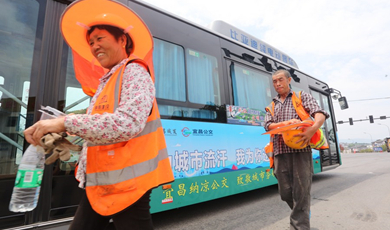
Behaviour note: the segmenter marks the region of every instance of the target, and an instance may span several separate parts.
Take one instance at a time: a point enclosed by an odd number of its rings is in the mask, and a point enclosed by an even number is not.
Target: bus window
[[[71,54],[71,50],[69,49],[68,53],[69,53],[67,61],[66,75],[65,90],[65,103],[64,112],[68,114],[70,113],[81,114],[85,114],[90,102],[90,97],[85,94],[82,89],[80,84],[75,77],[75,75],[73,67],[73,59]]]
[[[91,98],[84,93],[79,82],[75,77],[73,66],[73,60],[70,48],[68,51],[68,56],[66,70],[66,75],[64,97],[65,98],[64,103],[65,106],[62,111],[68,114],[72,113],[77,114],[85,114],[90,102]],[[59,164],[54,171],[55,175],[57,173],[62,174],[60,173],[64,171],[68,173],[74,169],[79,156],[79,154],[71,151],[71,158],[67,161],[58,161],[57,163]],[[75,144],[82,145],[83,140],[81,138],[69,136],[68,140]]]
[[[185,72],[184,53],[184,49],[177,45],[170,43],[154,38],[154,43],[153,60],[155,77],[156,95],[157,98],[172,100],[177,101],[186,101],[185,83]]]
[[[220,96],[218,72],[217,61],[215,57],[192,50],[188,50],[187,56],[188,84],[188,98],[187,100],[185,65],[184,49],[180,46],[154,38],[155,47],[153,53],[153,58],[155,78],[156,98],[168,100],[171,102],[159,103],[159,111],[161,115],[176,118],[180,117],[184,118],[213,119],[217,118],[216,112],[211,110],[194,108],[176,105],[177,103],[189,101],[193,103],[206,105],[205,107],[220,104]]]
[[[270,75],[254,69],[247,67],[232,62],[230,66],[230,70],[232,81],[234,105],[256,109],[264,110],[265,107],[270,104],[272,100],[271,91],[271,86]]]
[[[332,120],[332,116],[329,117],[331,118],[326,119],[324,123],[321,127],[321,128],[326,136],[328,141],[329,147],[329,149],[321,150],[322,164],[324,166],[328,166],[337,163],[339,163],[339,161],[337,153],[336,141],[333,124]],[[321,94],[315,91],[311,91],[312,96],[316,99],[317,103],[327,112],[331,115],[331,109],[330,109],[327,96]]]
[[[82,191],[78,187],[78,183],[74,178],[74,172],[79,156],[79,152],[75,152],[71,151],[71,158],[67,161],[58,160],[52,165],[52,177],[51,192],[52,196],[50,200],[50,208],[49,215],[51,220],[65,218],[74,215],[82,195]],[[77,114],[85,114],[90,102],[90,97],[85,94],[84,93],[79,82],[75,77],[73,66],[73,59],[71,50],[68,46],[68,52],[67,60],[61,63],[66,64],[66,76],[59,92],[60,104],[63,105],[62,111],[68,114],[72,113]],[[81,145],[84,143],[82,138],[75,136],[68,136],[67,139],[74,144]]]
[[[0,165],[0,178],[6,178],[15,175],[22,156],[24,137],[23,132],[25,128],[27,116],[27,106],[29,95],[31,73],[39,10],[39,3],[35,1],[11,0],[6,0],[1,2],[0,13],[0,92],[0,154],[1,158]]]
[[[187,64],[188,90],[189,102],[207,105],[220,105],[221,101],[220,96],[220,86],[219,81],[217,60],[216,57],[205,54],[191,49],[186,49]]]
[[[303,89],[299,87],[292,85],[291,86],[292,91],[296,92],[294,93],[300,93],[298,92],[303,91]]]
[[[330,117],[324,121],[327,127],[328,133],[327,133],[329,140],[329,145],[331,153],[331,164],[339,163],[339,160],[337,152],[335,130],[333,124],[333,117],[331,116]],[[321,95],[324,109],[327,112],[331,115],[331,108],[330,110],[329,99],[327,96],[323,95]]]

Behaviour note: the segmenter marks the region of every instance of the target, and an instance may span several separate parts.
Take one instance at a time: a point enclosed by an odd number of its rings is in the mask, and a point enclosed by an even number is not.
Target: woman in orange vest
[[[56,133],[64,131],[82,137],[85,141],[79,161],[79,165],[76,177],[80,182],[79,187],[85,188],[85,194],[81,200],[70,229],[105,229],[111,218],[117,229],[153,229],[149,206],[151,189],[174,180],[168,156],[155,96],[152,59],[153,39],[148,29],[141,19],[127,7],[117,2],[106,0],[85,0],[72,3],[64,12],[61,21],[61,29],[64,39],[72,49],[76,76],[86,93],[93,96],[86,115],[69,115],[55,119],[39,121],[25,131],[26,140],[33,145],[37,145],[45,133]],[[105,73],[97,82],[96,73]]]

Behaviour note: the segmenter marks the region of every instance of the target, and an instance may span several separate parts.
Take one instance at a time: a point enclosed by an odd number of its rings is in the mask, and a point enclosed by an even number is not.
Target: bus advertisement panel
[[[213,123],[184,121],[162,120],[167,146],[169,156],[176,180],[172,183],[170,188],[166,189],[158,188],[153,191],[152,196],[151,211],[156,212],[177,207],[196,203],[242,192],[270,185],[276,183],[276,179],[269,167],[269,160],[264,151],[264,147],[269,141],[269,135],[260,135],[265,132],[263,126],[248,126]]]
[[[235,117],[241,118],[238,124],[248,124],[246,125],[234,125],[230,124],[186,121],[162,120],[168,153],[175,178],[175,182],[153,190],[151,201],[151,212],[157,212],[210,200],[267,186],[278,183],[270,167],[269,160],[264,149],[270,139],[269,135],[262,135],[265,131],[263,124],[265,112],[237,106],[227,106],[228,114],[236,110]],[[313,157],[314,173],[321,172],[319,150],[313,150]],[[246,122],[243,118],[247,111],[260,115],[259,117],[252,115],[247,117],[255,117],[253,121],[249,118]],[[242,112],[241,116],[238,111]]]

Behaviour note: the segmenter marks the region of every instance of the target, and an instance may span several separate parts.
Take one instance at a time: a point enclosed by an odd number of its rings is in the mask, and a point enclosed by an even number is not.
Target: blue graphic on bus
[[[260,135],[265,132],[264,128],[260,126],[245,126],[224,124],[184,121],[162,120],[164,129],[169,158],[174,172],[175,178],[183,178],[197,176],[207,175],[237,170],[252,169],[262,167],[269,167],[269,160],[264,151],[264,147],[269,141],[269,135]],[[177,132],[173,134],[172,130],[181,130],[181,132]],[[168,129],[172,132],[167,133]]]

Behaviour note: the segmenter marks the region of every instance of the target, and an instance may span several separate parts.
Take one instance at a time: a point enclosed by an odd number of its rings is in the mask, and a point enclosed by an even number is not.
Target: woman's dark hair
[[[129,56],[133,49],[133,43],[128,33],[125,34],[122,29],[119,28],[114,26],[106,25],[94,25],[96,26],[92,26],[87,32],[87,40],[88,40],[90,35],[96,28],[101,30],[105,30],[107,31],[114,36],[114,38],[118,41],[121,36],[124,35],[126,36],[126,52],[128,56]]]

